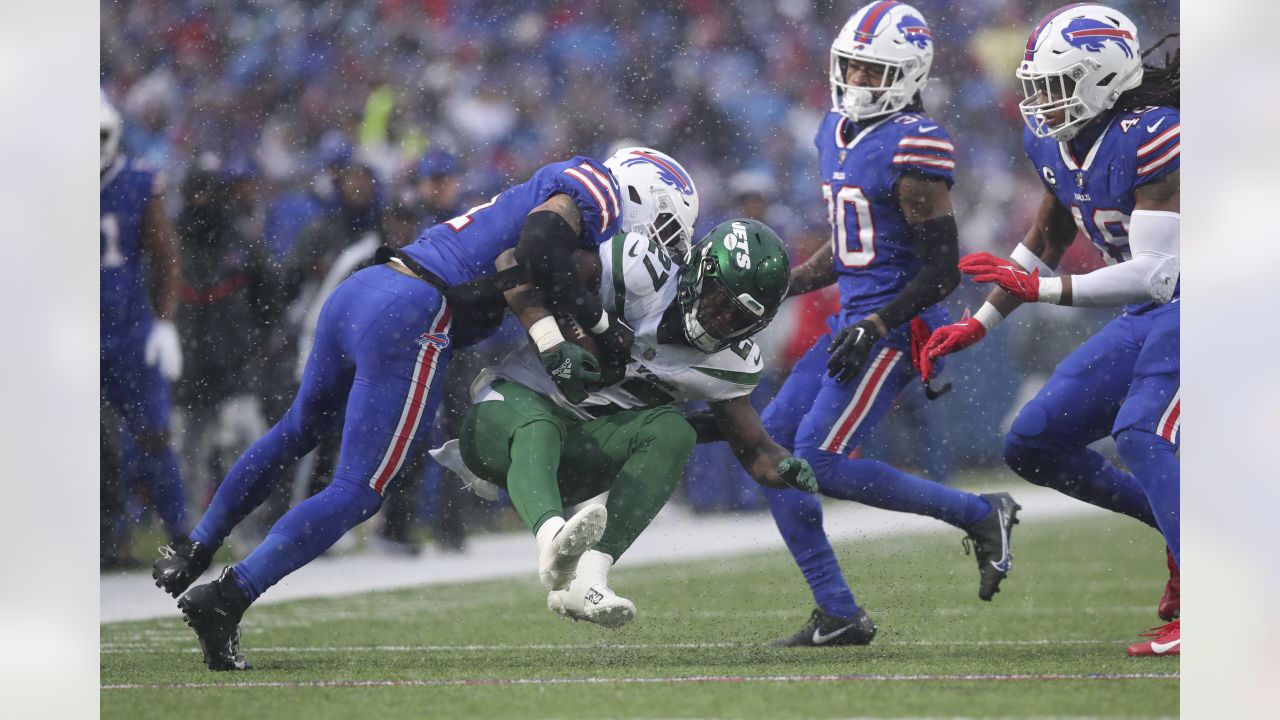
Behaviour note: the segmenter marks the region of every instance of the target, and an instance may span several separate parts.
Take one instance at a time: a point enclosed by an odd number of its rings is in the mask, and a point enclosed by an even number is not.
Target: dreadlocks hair
[[[1144,74],[1142,83],[1137,87],[1122,94],[1114,108],[1119,111],[1125,111],[1147,106],[1166,106],[1178,109],[1180,101],[1180,47],[1171,56],[1166,52],[1163,68],[1143,63]],[[1179,33],[1172,33],[1162,38],[1143,54],[1144,59],[1171,38],[1178,37]]]

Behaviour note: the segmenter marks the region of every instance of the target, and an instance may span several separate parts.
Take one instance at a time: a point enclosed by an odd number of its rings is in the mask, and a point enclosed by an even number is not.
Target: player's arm
[[[175,230],[165,211],[159,189],[147,202],[141,222],[141,238],[150,268],[153,309],[156,317],[144,346],[144,360],[148,366],[157,366],[164,377],[172,381],[181,377],[182,365],[181,345],[174,322],[177,313],[181,279],[180,260]]]
[[[180,292],[181,268],[175,229],[165,211],[162,199],[159,195],[153,195],[147,203],[142,220],[142,237],[150,268],[153,309],[157,319],[172,322],[176,317]]]
[[[837,278],[833,258],[833,246],[831,242],[826,242],[810,255],[806,261],[792,268],[789,279],[788,297],[802,295],[828,286],[835,282]]]
[[[790,454],[786,449],[774,442],[765,430],[758,414],[750,402],[749,394],[732,399],[708,403],[721,439],[727,441],[742,466],[756,482],[767,487],[778,488],[789,486],[809,492],[818,492],[818,487],[812,470],[807,462]]]

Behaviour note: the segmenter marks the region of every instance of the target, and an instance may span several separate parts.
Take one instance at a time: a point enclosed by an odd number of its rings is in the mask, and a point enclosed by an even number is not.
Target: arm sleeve
[[[877,312],[887,327],[891,329],[906,323],[921,311],[947,297],[959,285],[960,275],[958,268],[958,229],[953,215],[947,215],[910,226],[915,251],[923,264],[920,270],[899,293],[895,298]]]
[[[1109,306],[1152,301],[1164,304],[1172,299],[1180,275],[1179,258],[1180,214],[1160,211],[1137,210],[1132,215],[1129,232],[1129,245],[1132,255],[1130,260],[1096,270],[1087,274],[1071,276],[1072,306]]]
[[[570,254],[578,242],[578,236],[563,217],[551,210],[541,210],[526,216],[518,244],[515,249],[517,262],[527,269],[533,284],[545,293],[553,308],[569,313],[585,327],[591,327],[599,321],[602,310],[598,297],[586,288],[578,276]]]

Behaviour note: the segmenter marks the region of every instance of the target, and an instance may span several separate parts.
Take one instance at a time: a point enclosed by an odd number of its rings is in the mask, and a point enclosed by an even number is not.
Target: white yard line
[[[338,654],[361,653],[447,653],[473,652],[554,651],[575,652],[586,650],[596,651],[682,649],[705,650],[762,647],[760,643],[725,642],[721,643],[591,643],[569,644],[540,643],[522,644],[440,645],[314,646],[309,647],[287,646],[253,648],[254,653],[300,654],[319,653]],[[1116,641],[1097,639],[1035,639],[1031,640],[952,640],[880,641],[877,646],[938,646],[957,647],[1024,646],[1113,645]],[[201,648],[193,647],[188,636],[184,635],[165,642],[108,642],[101,645],[101,653],[131,653],[139,650],[201,653]]]
[[[266,593],[257,604],[272,604],[296,599],[340,596],[378,590],[523,576],[533,577],[536,569],[536,550],[532,536],[523,532],[473,537],[465,554],[445,554],[431,550],[416,558],[399,558],[371,552],[318,560],[296,572]],[[619,570],[637,566],[731,556],[770,551],[785,552],[770,514],[697,516],[678,506],[668,505],[626,555]],[[847,502],[824,499],[825,528],[832,541],[881,538],[930,533],[956,534],[958,530],[930,518],[878,510]],[[176,616],[175,602],[154,586],[148,571],[103,575],[100,584],[100,619],[102,623]],[[1019,483],[1013,493],[1022,506],[1020,530],[1038,522],[1069,517],[1104,516],[1108,513],[1050,490]],[[211,580],[220,568],[216,566],[201,581]],[[1117,522],[1131,522],[1117,516]]]

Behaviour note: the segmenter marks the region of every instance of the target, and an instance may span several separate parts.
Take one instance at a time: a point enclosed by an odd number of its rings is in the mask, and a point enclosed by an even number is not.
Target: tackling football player
[[[798,295],[838,282],[842,308],[827,321],[832,334],[820,337],[799,362],[763,416],[769,435],[813,465],[822,494],[887,509],[931,516],[964,530],[976,553],[980,576],[979,597],[990,601],[1011,568],[1010,534],[1019,508],[1008,494],[975,495],[915,477],[880,461],[848,456],[890,409],[896,397],[913,379],[912,336],[920,338],[949,319],[939,303],[957,286],[958,237],[949,194],[954,168],[953,144],[941,124],[924,115],[919,93],[927,79],[933,55],[932,33],[918,10],[900,2],[880,1],[859,9],[840,31],[830,50],[831,109],[825,116],[815,138],[832,233],[831,244],[792,271],[790,294]],[[870,643],[876,631],[873,621],[856,602],[823,529],[821,507],[816,497],[788,490],[766,491],[780,532],[811,587],[817,606],[806,625],[778,645],[820,646]]]
[[[493,274],[496,256],[512,247],[534,285],[588,329],[606,357],[629,357],[632,332],[611,318],[577,277],[570,255],[575,248],[593,248],[623,229],[658,234],[674,242],[687,241],[697,208],[689,177],[674,160],[653,150],[639,150],[601,163],[583,156],[542,167],[531,177],[463,215],[427,229],[417,241],[389,255],[388,261],[354,273],[331,294],[321,311],[312,348],[297,397],[282,419],[235,463],[191,537],[163,548],[152,572],[158,586],[174,596],[182,594],[206,568],[231,529],[265,499],[289,467],[339,424],[343,430],[336,472],[330,486],[286,512],[256,549],[214,581],[191,589],[178,602],[188,624],[197,632],[207,666],[218,671],[250,667],[239,647],[239,621],[250,604],[282,578],[318,557],[346,532],[378,511],[387,487],[428,433],[441,396],[439,385],[453,347],[475,342],[498,326],[488,305],[471,306],[468,283]],[[554,370],[556,383],[568,394],[583,394],[584,383],[598,379],[602,360],[545,328],[534,336],[542,365]],[[639,186],[620,187],[609,165],[638,167]]]
[[[1129,647],[1130,655],[1180,654],[1178,593],[1180,395],[1179,338],[1180,137],[1178,56],[1162,68],[1143,66],[1136,26],[1123,14],[1100,4],[1069,5],[1046,16],[1030,34],[1017,76],[1023,83],[1024,146],[1044,186],[1038,218],[1008,260],[980,252],[963,258],[960,270],[997,287],[974,317],[935,330],[926,347],[928,361],[975,344],[1023,301],[1076,306],[1125,306],[1125,311],[1063,361],[1038,395],[1020,411],[1005,441],[1005,460],[1012,469],[1027,480],[1158,527],[1167,542],[1172,576],[1157,612],[1171,623],[1151,631],[1151,639]],[[1097,246],[1108,266],[1086,274],[1056,277],[1053,272],[1078,229]],[[1087,445],[1110,434],[1129,471],[1117,467]]]
[[[570,403],[526,347],[478,377],[461,438],[432,454],[472,479],[473,487],[502,486],[538,542],[540,578],[549,590],[548,608],[565,616],[616,628],[633,620],[635,604],[615,594],[608,585],[608,571],[647,526],[673,493],[696,441],[726,440],[752,477],[768,487],[792,486],[816,492],[811,468],[770,439],[748,398],[764,370],[760,350],[750,338],[772,320],[786,293],[789,265],[785,248],[769,227],[747,219],[722,222],[694,246],[685,267],[677,266],[665,249],[640,233],[620,234],[600,247],[589,284],[598,286],[600,300],[613,316],[635,327],[635,346],[625,367],[578,403]],[[525,324],[552,319],[527,285],[507,292],[512,307]],[[679,402],[708,402],[710,413],[696,418],[697,432],[672,404]],[[565,521],[562,507],[587,500],[608,490],[607,506],[592,504]]]

